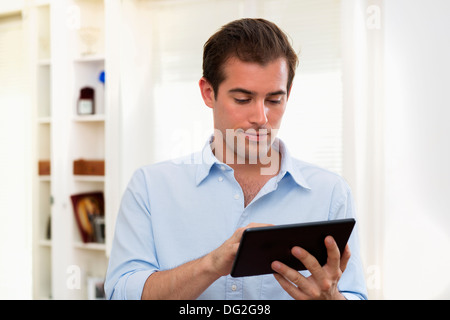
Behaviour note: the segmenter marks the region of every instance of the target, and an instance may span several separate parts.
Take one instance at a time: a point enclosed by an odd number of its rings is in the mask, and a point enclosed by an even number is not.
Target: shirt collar
[[[272,146],[280,151],[282,157],[280,171],[277,177],[277,183],[288,173],[298,185],[306,189],[311,189],[305,178],[301,172],[300,167],[296,166],[289,152],[284,143],[281,139],[277,138]],[[195,160],[199,165],[196,174],[196,183],[197,187],[209,174],[212,168],[215,165],[219,166],[226,170],[233,170],[228,165],[218,160],[214,155],[211,148],[211,143],[213,139],[212,135],[205,144],[201,153],[197,153],[197,157],[200,158]]]
[[[275,148],[277,145],[281,154],[282,155],[280,171],[278,175],[277,182],[278,182],[288,173],[298,185],[306,189],[311,189],[304,176],[301,171],[301,167],[296,163],[294,163],[294,159],[291,156],[285,144],[281,139],[277,138],[274,144]]]
[[[221,164],[220,162],[214,155],[211,148],[211,144],[213,140],[213,136],[211,136],[205,144],[202,150],[202,152],[197,154],[198,159],[195,159],[197,164],[199,164],[196,174],[196,185],[198,186],[209,174],[211,167],[215,164]]]

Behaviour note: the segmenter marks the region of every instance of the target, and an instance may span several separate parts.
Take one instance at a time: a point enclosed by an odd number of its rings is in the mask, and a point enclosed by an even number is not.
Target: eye
[[[284,100],[283,95],[280,95],[276,94],[278,95],[273,95],[266,97],[266,100],[268,104],[275,105],[280,105]]]
[[[250,102],[250,99],[240,99],[234,98],[235,102],[238,104],[245,104]]]

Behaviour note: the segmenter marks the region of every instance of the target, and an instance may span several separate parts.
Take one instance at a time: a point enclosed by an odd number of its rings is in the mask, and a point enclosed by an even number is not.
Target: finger
[[[301,279],[302,276],[295,270],[282,263],[278,261],[274,261],[271,265],[272,269],[276,272],[280,274],[287,279],[296,285],[300,285]]]
[[[344,272],[347,266],[349,260],[351,256],[351,252],[348,244],[347,244],[342,255],[340,263],[340,268],[342,272]]]
[[[302,299],[308,299],[307,291],[308,292],[309,285],[306,278],[297,271],[278,261],[273,261],[271,267],[276,272],[275,277],[285,291],[292,297],[297,300]]]
[[[304,300],[308,298],[307,295],[302,292],[300,288],[296,286],[281,275],[277,273],[273,273],[275,278],[283,289],[293,298],[297,300]]]
[[[231,235],[230,241],[234,243],[239,243],[245,230],[250,228],[261,227],[273,226],[273,224],[259,223],[251,223],[247,225],[247,226],[236,229],[232,236]]]
[[[262,227],[273,226],[275,225],[272,224],[262,223],[250,222],[252,223],[248,224],[246,228]]]
[[[291,252],[296,258],[302,262],[304,266],[308,269],[313,277],[319,280],[324,279],[325,275],[321,265],[319,263],[316,258],[304,249],[299,247],[296,247],[292,248]]]
[[[247,225],[243,227],[237,228],[234,234],[239,240],[245,230],[250,228],[263,227],[273,226],[273,224],[259,223],[252,222]]]
[[[294,284],[298,287],[300,287],[304,285],[305,281],[303,280],[307,279],[297,271],[282,263],[278,261],[274,261],[271,266],[273,270]]]
[[[243,233],[247,228],[248,227],[243,227],[236,229],[236,230],[233,235],[232,237],[236,238],[234,239],[239,239],[241,238]]]
[[[341,257],[339,249],[333,237],[328,235],[325,239],[325,245],[327,249],[327,253],[328,257],[327,260],[327,264],[332,270],[336,270],[340,267],[340,263]]]

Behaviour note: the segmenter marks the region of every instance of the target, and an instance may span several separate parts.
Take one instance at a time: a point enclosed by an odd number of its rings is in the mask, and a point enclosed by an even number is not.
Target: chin
[[[270,144],[266,142],[268,141],[260,142],[246,141],[245,148],[239,148],[238,145],[235,151],[238,156],[238,163],[243,162],[243,159],[245,159],[245,163],[251,164],[255,164],[259,162],[260,158],[267,158],[270,148]]]

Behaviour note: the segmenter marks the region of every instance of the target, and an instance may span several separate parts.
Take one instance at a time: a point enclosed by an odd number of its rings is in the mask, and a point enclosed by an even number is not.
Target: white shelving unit
[[[35,81],[33,86],[34,106],[33,114],[34,148],[33,152],[35,160],[33,191],[33,297],[40,299],[46,299],[51,298],[52,276],[52,270],[51,266],[52,256],[51,221],[51,198],[52,174],[38,175],[38,161],[51,161],[51,131],[52,127],[51,98],[51,58],[50,43],[51,39],[50,28],[50,5],[40,3],[30,10],[29,24],[34,32],[29,36],[32,43],[31,47],[33,51],[31,55],[32,59],[31,66]]]
[[[114,143],[115,131],[112,127],[118,116],[118,100],[114,93],[107,93],[119,81],[115,65],[116,54],[109,55],[105,46],[114,47],[114,39],[107,42],[108,28],[114,29],[112,22],[119,11],[120,2],[113,0],[41,0],[32,2],[27,9],[32,47],[32,64],[34,72],[33,93],[35,105],[33,126],[35,140],[33,152],[36,165],[33,194],[33,294],[35,299],[87,299],[91,290],[88,286],[92,279],[101,279],[105,276],[113,234],[113,227],[118,205],[117,196],[118,162],[118,147]],[[105,231],[106,241],[102,243],[84,243],[77,225],[70,195],[98,191],[103,192],[105,207]],[[80,159],[89,160],[103,160],[105,164],[105,175],[86,176],[73,174],[73,162]],[[95,94],[95,113],[90,115],[77,115],[77,103],[80,89],[86,86],[93,87]],[[51,164],[51,173],[47,175],[38,175],[38,164],[39,160],[49,160]],[[108,77],[105,84],[99,80],[100,71],[105,71]]]

